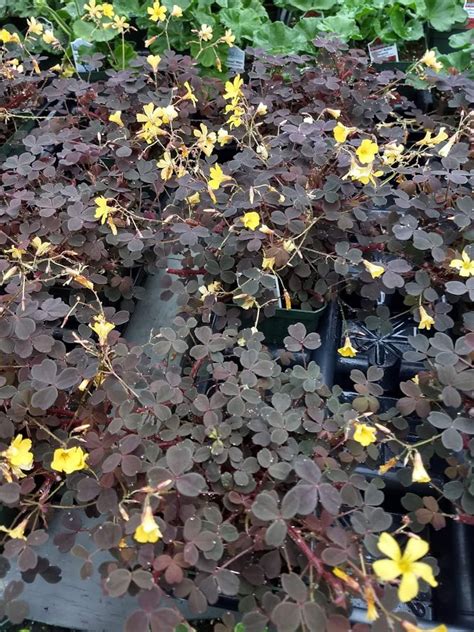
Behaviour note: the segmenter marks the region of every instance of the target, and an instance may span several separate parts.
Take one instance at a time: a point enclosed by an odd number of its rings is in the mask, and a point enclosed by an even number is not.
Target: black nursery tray
[[[320,322],[322,346],[315,352],[314,360],[336,358],[325,372],[326,384],[341,386],[348,401],[358,395],[351,391],[349,376],[351,370],[358,369],[365,373],[370,366],[384,368],[384,377],[380,383],[384,390],[384,395],[378,398],[382,412],[395,407],[400,394],[399,383],[412,378],[424,368],[422,363],[407,362],[403,354],[411,348],[408,337],[416,334],[418,330],[410,315],[401,313],[392,320],[392,329],[382,332],[368,328],[366,322],[353,318],[346,323],[347,331],[358,352],[356,358],[344,358],[337,353],[337,349],[343,345],[345,333],[340,310],[331,305]],[[440,567],[439,586],[416,600],[406,605],[409,610],[427,624],[442,621],[448,624],[451,632],[466,632],[474,630],[474,534],[472,525],[451,522],[446,528],[438,532],[430,528],[429,535],[433,555],[437,558]],[[357,470],[366,477],[382,479],[385,485],[385,495],[384,508],[391,513],[402,515],[406,513],[401,504],[401,497],[409,492],[423,496],[435,495],[435,491],[431,484],[402,484],[396,468],[380,476],[378,467],[392,456],[387,445],[384,450],[372,468],[364,465]],[[433,482],[441,485],[444,481],[442,468],[437,471],[435,459]],[[410,431],[417,423],[416,419],[409,420],[407,441],[415,437]],[[394,301],[393,297],[384,297],[380,304],[390,301]],[[355,611],[364,604],[354,603]]]

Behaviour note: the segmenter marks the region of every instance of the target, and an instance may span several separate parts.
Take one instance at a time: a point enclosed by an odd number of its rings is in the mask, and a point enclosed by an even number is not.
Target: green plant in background
[[[424,36],[424,27],[429,26],[438,31],[448,31],[466,21],[466,13],[460,4],[454,0],[400,0],[394,2],[390,0],[346,0],[335,2],[328,0],[275,0],[275,4],[293,12],[294,26],[286,29],[297,34],[299,42],[305,35],[307,39],[314,38],[321,32],[336,33],[345,41],[371,41],[378,38],[385,42],[411,42],[421,40]],[[287,37],[290,42],[292,37],[288,31]]]
[[[183,0],[156,2],[149,0],[117,0],[112,3],[93,0],[22,0],[15,4],[0,0],[0,18],[22,20],[33,17],[49,22],[64,50],[68,50],[71,59],[70,43],[76,40],[84,40],[83,51],[88,54],[100,53],[108,57],[107,65],[115,68],[126,67],[146,45],[153,54],[162,54],[167,50],[191,54],[208,75],[226,72],[229,45],[261,48],[275,54],[296,53],[314,53],[314,39],[320,35],[336,33],[344,42],[370,42],[376,39],[389,43],[397,42],[403,56],[415,59],[423,53],[427,28],[443,33],[463,25],[467,14],[457,0],[355,0],[275,0],[273,17],[289,18],[289,24],[271,19],[263,0]],[[472,50],[472,35],[462,33],[450,43],[455,51],[442,58],[443,65],[463,70],[469,67]],[[35,49],[50,51],[50,46],[39,38]],[[205,40],[198,35],[204,26]]]
[[[453,50],[453,52],[445,54],[439,55],[439,59],[443,64],[447,68],[453,67],[462,71],[467,71],[471,77],[473,73],[472,66],[472,62],[474,51],[474,29],[469,29],[463,32],[454,34],[449,38],[449,45]]]

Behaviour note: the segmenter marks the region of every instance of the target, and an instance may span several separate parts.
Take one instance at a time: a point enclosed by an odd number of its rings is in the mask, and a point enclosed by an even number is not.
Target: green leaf
[[[451,47],[456,49],[461,48],[474,46],[474,29],[467,29],[461,33],[455,34],[449,37],[449,44]]]
[[[200,48],[199,44],[191,44],[191,56],[198,61],[199,64],[207,68],[215,66],[215,62],[216,58],[215,54],[213,50],[208,48],[199,54]]]
[[[301,11],[319,11],[326,10],[334,8],[336,3],[332,0],[285,0],[282,2],[275,2],[276,5],[286,9],[293,8],[299,9]]]
[[[76,20],[73,24],[73,32],[76,38],[80,38],[92,43],[93,42],[104,42],[109,41],[115,38],[118,33],[112,29],[98,29],[93,24],[80,20]]]
[[[241,43],[242,39],[246,39],[250,41],[254,40],[256,29],[259,29],[262,23],[262,17],[253,8],[241,9],[232,8],[222,10],[219,14],[219,18],[224,26],[231,29],[235,36],[238,44]]]
[[[306,49],[307,41],[304,35],[280,22],[274,22],[263,25],[254,35],[254,45],[259,46],[274,53],[296,52]]]
[[[358,27],[354,18],[342,14],[333,16],[322,19],[322,30],[336,35],[343,40],[347,41],[351,39],[360,39],[360,32]]]
[[[293,28],[294,32],[301,34],[309,43],[314,39],[323,31],[322,26],[322,18],[313,17],[305,18],[300,19]]]
[[[398,5],[394,5],[389,11],[390,23],[393,30],[398,37],[405,40],[412,41],[420,39],[423,35],[423,25],[419,20],[411,19],[407,19],[408,13],[403,8]]]
[[[115,66],[120,69],[128,67],[131,60],[133,60],[136,56],[136,52],[132,44],[128,42],[123,43],[121,42],[114,47]]]
[[[439,31],[448,31],[457,23],[464,23],[467,17],[467,14],[462,7],[461,3],[456,0],[425,0],[426,4],[426,18],[430,23],[433,28]]]

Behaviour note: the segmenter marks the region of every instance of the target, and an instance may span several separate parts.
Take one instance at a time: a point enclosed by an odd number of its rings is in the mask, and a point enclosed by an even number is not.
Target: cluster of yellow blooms
[[[89,3],[84,5],[85,14],[85,18],[94,21],[97,26],[101,26],[106,29],[110,28],[115,30],[119,33],[123,33],[130,28],[130,24],[127,22],[125,17],[116,15],[113,5],[111,3],[105,2],[97,4],[96,0],[90,0]],[[101,22],[105,19],[112,20],[111,22]]]
[[[28,438],[23,438],[23,435],[19,434],[11,441],[10,445],[1,455],[5,460],[2,465],[2,469],[4,473],[8,470],[12,474],[17,478],[21,478],[25,476],[25,472],[33,468],[33,464],[34,456],[31,450],[32,446],[32,441]],[[87,467],[87,454],[79,447],[74,447],[67,449],[59,448],[54,451],[51,468],[56,471],[68,474],[81,470]]]
[[[10,446],[0,455],[4,460],[0,467],[7,480],[12,481],[12,473],[17,479],[26,476],[25,472],[32,469],[34,458],[31,439],[25,438],[20,433],[11,442]],[[81,447],[75,446],[70,448],[59,448],[54,450],[50,468],[59,473],[70,474],[87,468],[88,455]],[[144,508],[140,525],[135,530],[134,537],[137,542],[144,543],[156,543],[162,536],[160,529],[154,518],[153,513],[148,502],[146,502]],[[0,531],[7,533],[12,539],[26,539],[24,535],[28,520],[24,520],[14,528],[8,528],[0,525]]]
[[[229,125],[230,129],[237,128],[242,124],[242,117],[245,113],[245,109],[242,102],[243,96],[242,88],[243,80],[238,73],[232,81],[228,80],[225,84],[225,91],[222,97],[228,102],[225,108],[225,113],[230,115],[227,121]]]
[[[352,154],[350,168],[348,173],[344,176],[344,180],[349,177],[353,180],[356,180],[364,184],[370,183],[375,186],[375,178],[380,176],[384,173],[379,170],[374,171],[373,165],[375,158],[379,151],[378,144],[370,139],[363,139],[356,151],[357,160]],[[351,127],[346,127],[342,122],[338,122],[333,130],[333,135],[338,145],[345,143],[348,137],[358,129]]]

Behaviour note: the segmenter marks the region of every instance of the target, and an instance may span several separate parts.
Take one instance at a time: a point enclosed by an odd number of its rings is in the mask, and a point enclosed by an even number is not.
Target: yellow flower
[[[114,16],[113,22],[104,24],[105,29],[106,28],[112,28],[116,30],[120,33],[122,33],[131,26],[130,25],[127,21],[125,17]]]
[[[449,264],[450,267],[458,270],[461,277],[467,277],[474,276],[474,260],[471,259],[464,249],[461,256],[461,259],[453,259]]]
[[[15,539],[20,539],[25,540],[27,539],[24,534],[27,525],[28,519],[24,519],[22,522],[12,529],[6,527],[2,525],[0,527],[0,531],[4,532],[8,534],[10,538]]]
[[[146,504],[142,514],[141,524],[136,529],[134,533],[134,539],[140,543],[155,543],[162,538],[162,534],[158,525],[154,518],[150,505]]]
[[[332,570],[333,574],[339,579],[340,579],[345,583],[352,589],[359,592],[359,584],[355,580],[339,567],[334,567]]]
[[[344,346],[340,348],[337,350],[340,355],[344,357],[355,357],[357,353],[357,350],[353,347],[350,339],[349,336],[346,336]]]
[[[419,591],[418,578],[422,579],[434,588],[438,585],[433,575],[432,568],[426,563],[417,561],[427,554],[429,547],[428,543],[417,537],[410,538],[403,553],[395,539],[389,533],[385,532],[380,535],[378,542],[378,549],[390,559],[377,560],[373,564],[373,569],[378,578],[384,582],[393,580],[401,576],[401,582],[398,591],[399,599],[403,602],[407,602],[415,598]]]
[[[287,253],[291,254],[296,248],[295,242],[291,239],[288,239],[283,241],[283,248]]]
[[[93,317],[95,322],[89,324],[89,326],[98,336],[99,340],[99,344],[103,346],[107,343],[108,336],[111,331],[115,329],[115,325],[106,321],[104,316],[101,314]]]
[[[56,471],[68,474],[87,468],[87,463],[86,463],[88,456],[80,447],[73,447],[68,449],[59,448],[54,451],[53,458],[51,464],[51,468]]]
[[[221,128],[218,130],[217,137],[217,142],[221,145],[219,146],[223,146],[231,141],[233,137],[232,136],[228,134],[227,130],[225,128]]]
[[[198,100],[193,91],[193,90],[188,81],[187,80],[184,84],[185,89],[186,87],[186,92],[184,96],[182,98],[185,100],[190,100],[195,106],[198,101]]]
[[[182,17],[183,13],[183,11],[181,7],[177,5],[173,5],[172,9],[171,14],[172,17],[176,17],[178,18]]]
[[[256,110],[256,115],[258,115],[263,116],[267,114],[268,110],[268,106],[261,102],[260,102]]]
[[[398,457],[393,457],[379,467],[379,474],[383,474],[390,470],[391,469],[396,465],[398,461]]]
[[[71,269],[70,269],[65,270],[69,273],[73,280],[85,288],[93,290],[94,288],[94,284],[81,274]]]
[[[159,0],[155,0],[152,7],[147,8],[147,12],[150,16],[149,19],[154,22],[163,22],[166,18],[167,8],[160,4]]]
[[[197,192],[187,197],[186,200],[190,205],[194,205],[199,204],[201,198],[199,192]]]
[[[173,160],[169,151],[165,151],[161,159],[157,163],[157,167],[161,169],[161,178],[166,181],[172,178],[174,171],[175,165]]]
[[[420,317],[420,321],[418,325],[418,329],[422,330],[423,329],[430,330],[435,321],[427,312],[423,306],[420,306],[419,309]]]
[[[33,466],[33,454],[31,451],[32,443],[29,438],[24,439],[20,433],[11,442],[9,447],[1,455],[6,459],[16,475],[20,477],[23,476],[22,470],[30,470]]]
[[[84,10],[88,13],[88,17],[92,19],[100,19],[102,16],[102,5],[97,5],[96,0],[90,0],[89,4],[85,4],[84,6]]]
[[[430,147],[433,147],[442,142],[448,139],[448,135],[445,131],[445,127],[441,127],[440,130],[436,136],[432,137],[432,130],[426,130],[424,138],[417,142],[416,144],[421,146],[426,145]]]
[[[355,131],[355,128],[350,127],[346,127],[346,126],[339,122],[338,122],[333,130],[333,134],[334,138],[338,144],[344,143],[349,135]]]
[[[355,430],[353,435],[353,439],[365,447],[375,442],[376,442],[376,429],[365,424],[361,423],[355,423]]]
[[[202,24],[199,31],[198,32],[198,36],[201,40],[205,41],[209,41],[212,39],[213,35],[213,31],[212,27],[206,24]]]
[[[366,260],[361,261],[364,265],[366,269],[374,279],[379,277],[384,274],[385,270],[383,266],[372,263]]]
[[[121,111],[116,111],[110,115],[109,116],[109,121],[116,123],[119,127],[123,127],[124,125],[121,116],[122,115]]]
[[[339,109],[326,108],[325,111],[329,113],[333,118],[337,119],[339,118],[341,114],[341,110]]]
[[[1,41],[5,44],[13,43],[18,44],[20,43],[20,39],[18,33],[14,32],[15,33],[11,33],[7,30],[3,28],[1,29],[0,30],[0,41]]]
[[[375,594],[373,588],[369,585],[367,585],[364,590],[364,593],[367,604],[367,620],[370,622],[375,621],[379,616],[375,604]]]
[[[252,230],[256,230],[259,225],[261,221],[259,213],[255,211],[251,211],[245,213],[241,219],[243,224],[245,228]]]
[[[174,106],[170,104],[170,105],[160,108],[158,108],[159,114],[164,124],[169,124],[170,122],[178,117],[178,112]]]
[[[59,43],[53,32],[50,30],[48,30],[43,33],[42,38],[45,43],[49,45],[53,45],[53,46]]]
[[[437,72],[439,72],[443,67],[442,63],[437,60],[435,51],[431,50],[430,52],[428,49],[420,60],[420,62]]]
[[[240,98],[242,94],[241,88],[243,84],[243,80],[238,73],[232,81],[226,81],[225,86],[225,91],[222,97],[226,100],[232,100]]]
[[[117,209],[109,206],[109,202],[114,201],[101,195],[100,197],[95,198],[96,208],[94,217],[99,220],[102,225],[107,222],[113,234],[116,235],[117,231],[116,227],[111,216]]]
[[[230,29],[226,29],[225,34],[221,39],[222,42],[227,44],[229,47],[233,47],[236,38],[235,37]]]
[[[199,287],[199,291],[202,296],[200,297],[203,299],[207,297],[207,296],[214,295],[221,291],[222,287],[220,282],[216,281],[217,282],[210,283],[209,285],[205,286],[204,285]]]
[[[368,139],[364,139],[359,146],[356,151],[356,155],[357,155],[361,163],[365,164],[369,164],[373,162],[376,154],[379,150],[377,143],[374,142]]]
[[[244,294],[235,295],[234,298],[236,300],[242,300],[242,304],[241,302],[239,306],[246,310],[251,308],[258,304],[257,303],[254,297],[248,294],[244,293]]]
[[[161,61],[161,56],[159,55],[153,55],[151,54],[146,57],[148,63],[151,67],[154,73],[155,72],[156,74],[159,65]]]
[[[114,16],[114,9],[112,4],[108,3],[103,3],[101,6],[102,12],[104,17],[111,18],[115,17]]]
[[[421,455],[417,449],[411,455],[413,468],[412,477],[412,483],[427,483],[431,481],[430,477],[424,466]]]
[[[159,126],[162,122],[160,115],[160,108],[157,108],[154,104],[150,102],[143,107],[143,113],[138,113],[136,117],[138,122],[147,123]]]
[[[234,113],[229,117],[227,121],[231,129],[240,127],[242,124],[242,115],[244,112],[243,108],[234,108]],[[257,153],[261,153],[264,158],[268,156],[268,152],[264,145],[258,145]]]
[[[13,259],[22,259],[22,255],[26,253],[25,249],[14,246],[10,248],[5,250],[5,253],[7,253],[11,254]]]
[[[373,167],[371,163],[366,166],[359,165],[355,159],[352,159],[351,166],[349,172],[342,179],[346,179],[350,176],[352,180],[356,180],[364,184],[368,184],[369,182],[374,186],[376,186],[375,176],[376,177],[383,175],[383,171],[373,171]]]
[[[27,19],[28,29],[28,33],[30,33],[36,35],[41,35],[43,32],[44,28],[42,23],[38,21],[33,17]]]
[[[274,269],[275,261],[275,257],[268,257],[264,256],[263,258],[262,265],[262,269],[265,270],[269,270],[273,271]]]
[[[449,632],[447,627],[443,624],[438,625],[434,628],[428,628],[430,629],[424,627],[423,629],[412,623],[407,621],[402,621],[401,624],[405,632]]]
[[[197,144],[199,148],[203,151],[205,155],[209,157],[212,153],[217,139],[215,132],[209,132],[207,126],[201,122],[200,126],[200,130],[194,130],[193,132],[194,136],[198,139]]]
[[[448,156],[457,140],[457,134],[454,134],[442,148],[438,151],[438,155],[442,157],[446,157]]]
[[[399,144],[392,142],[387,144],[384,148],[384,152],[382,156],[382,160],[383,164],[387,165],[391,165],[400,160],[401,155],[403,152],[404,148],[403,144]]]
[[[47,253],[51,248],[51,243],[49,242],[42,242],[40,238],[36,236],[36,237],[33,238],[31,242],[36,251],[36,256],[41,256]]]
[[[222,168],[217,164],[216,164],[210,168],[210,178],[208,182],[209,186],[211,190],[215,190],[219,189],[221,184],[226,181],[233,179],[231,177],[223,173]]]

